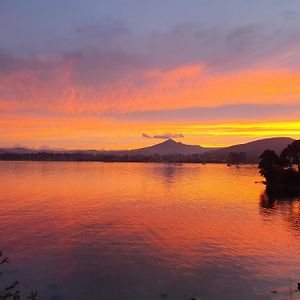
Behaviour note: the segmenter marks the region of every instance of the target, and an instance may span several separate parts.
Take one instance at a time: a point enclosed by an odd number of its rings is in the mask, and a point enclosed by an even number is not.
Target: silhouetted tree
[[[284,149],[279,157],[275,152],[271,150],[267,150],[260,156],[260,160],[259,164],[260,174],[266,178],[266,190],[268,194],[276,196],[293,196],[300,195],[300,140],[298,140],[289,145]],[[298,170],[295,170],[294,166],[295,164],[298,166]]]
[[[280,157],[283,165],[289,165],[291,168],[295,163],[298,167],[298,172],[300,172],[300,140],[296,140],[285,148],[282,152]]]
[[[278,155],[272,150],[265,150],[259,158],[260,158],[259,164],[260,174],[266,178],[266,181],[270,180],[273,177],[275,168],[276,167],[280,164],[280,159]]]

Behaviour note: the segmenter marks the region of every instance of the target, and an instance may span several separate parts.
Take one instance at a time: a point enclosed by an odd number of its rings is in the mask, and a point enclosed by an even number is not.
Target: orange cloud
[[[212,73],[205,64],[184,65],[169,69],[159,68],[134,70],[113,81],[105,81],[98,85],[76,84],[73,78],[74,63],[68,59],[60,65],[55,65],[47,76],[28,68],[22,68],[9,74],[0,74],[0,139],[5,146],[21,143],[37,147],[41,145],[58,146],[69,148],[104,148],[109,149],[132,148],[149,145],[153,142],[141,137],[143,132],[152,135],[169,132],[179,132],[183,134],[185,143],[201,144],[205,146],[219,146],[242,142],[261,137],[278,136],[288,136],[300,138],[300,125],[298,121],[290,120],[287,116],[285,121],[268,118],[268,122],[245,121],[236,123],[222,120],[202,123],[179,118],[171,122],[163,121],[152,122],[144,120],[120,120],[116,114],[113,120],[108,117],[113,113],[125,113],[137,111],[164,110],[177,109],[199,107],[209,107],[234,104],[275,104],[300,103],[300,71],[296,69],[287,69],[276,67],[258,65],[251,68],[225,73]]]
[[[72,114],[143,111],[157,109],[165,109],[186,108],[198,106],[215,106],[242,103],[255,103],[260,104],[273,103],[292,103],[299,102],[300,96],[300,71],[296,70],[277,68],[271,68],[267,69],[260,66],[228,73],[211,74],[203,65],[191,65],[165,70],[154,69],[130,73],[123,76],[119,79],[112,82],[103,82],[100,86],[88,85],[76,85],[72,80],[72,64],[67,63],[60,69],[55,71],[55,75],[48,79],[41,79],[33,72],[21,70],[13,74],[0,76],[0,107],[2,111],[16,111],[21,110],[58,112]]]
[[[159,73],[156,77],[155,84],[150,85],[145,91],[138,91],[144,93],[144,97],[140,96],[131,101],[132,107],[140,107],[145,110],[150,109],[165,109],[182,108],[198,106],[207,106],[240,103],[256,103],[260,104],[271,103],[290,103],[299,101],[300,97],[300,72],[296,71],[280,69],[268,69],[258,68],[231,73],[214,75],[201,72],[190,73],[186,74],[184,67],[183,76],[173,78],[168,72],[164,73]],[[176,70],[177,74],[180,71]],[[155,106],[153,105],[154,100]]]

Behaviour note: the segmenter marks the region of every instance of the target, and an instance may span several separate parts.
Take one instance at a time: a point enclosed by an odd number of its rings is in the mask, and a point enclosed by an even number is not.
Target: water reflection
[[[272,287],[285,286],[289,276],[295,280],[300,277],[299,251],[300,242],[287,224],[295,221],[300,207],[286,208],[279,214],[276,205],[262,201],[258,212],[258,199],[265,186],[254,183],[261,180],[255,166],[244,166],[239,169],[218,165],[184,164],[180,166],[171,164],[77,163],[0,162],[1,191],[0,236],[5,251],[12,259],[11,276],[19,279],[25,289],[29,286],[37,287],[43,299],[98,299],[120,300],[161,299],[161,295],[168,295],[166,299],[183,300],[194,297],[201,299],[272,299],[269,291]],[[294,221],[290,220],[293,212]]]
[[[182,165],[180,164],[175,164],[167,163],[162,165],[163,167],[163,173],[167,184],[168,183],[172,183],[174,182],[174,178],[179,175],[178,172],[179,174],[181,170],[180,169]]]
[[[265,192],[263,192],[260,197],[260,205],[262,214],[275,215],[280,215],[287,225],[288,230],[293,230],[294,234],[300,235],[300,199],[296,197],[291,198],[291,197],[282,198],[270,196]]]

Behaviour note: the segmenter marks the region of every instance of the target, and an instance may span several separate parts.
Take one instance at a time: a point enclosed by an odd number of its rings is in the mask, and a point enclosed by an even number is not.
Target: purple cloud
[[[184,138],[184,135],[182,134],[167,133],[159,135],[155,135],[151,136],[145,133],[144,133],[141,135],[145,138],[162,139],[169,139],[180,138]]]

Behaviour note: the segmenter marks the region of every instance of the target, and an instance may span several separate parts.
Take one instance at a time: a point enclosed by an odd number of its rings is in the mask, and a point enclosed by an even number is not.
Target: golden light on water
[[[44,278],[48,283],[54,274],[61,284],[70,288],[78,267],[83,273],[88,272],[88,280],[92,280],[99,272],[107,279],[105,284],[99,283],[102,291],[110,291],[110,285],[115,283],[118,270],[134,270],[128,282],[126,277],[122,277],[127,284],[127,289],[135,288],[136,279],[143,287],[138,293],[158,293],[159,284],[150,287],[148,280],[140,279],[148,276],[172,282],[178,277],[183,288],[189,282],[197,281],[196,287],[202,289],[207,285],[212,289],[216,281],[206,281],[212,276],[220,281],[217,285],[222,289],[229,285],[224,295],[232,289],[239,295],[268,294],[270,282],[284,282],[290,276],[295,280],[300,271],[298,260],[299,238],[299,204],[297,200],[291,203],[277,202],[271,208],[268,203],[259,199],[265,187],[254,182],[261,180],[255,165],[239,168],[216,165],[187,164],[182,166],[164,164],[29,162],[2,162],[0,173],[6,188],[1,194],[2,203],[0,215],[1,233],[5,228],[7,236],[2,247],[8,247],[15,263],[31,271],[33,279],[40,274],[40,264],[44,266]],[[238,289],[245,281],[258,287],[254,290]],[[24,283],[30,278],[22,277]]]

